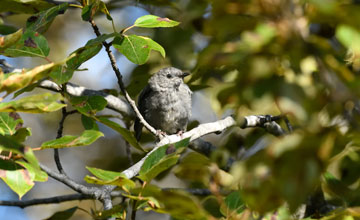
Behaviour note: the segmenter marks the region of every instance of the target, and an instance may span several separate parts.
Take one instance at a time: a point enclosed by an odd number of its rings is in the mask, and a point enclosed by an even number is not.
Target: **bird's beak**
[[[188,72],[182,72],[184,73],[180,76],[183,78],[185,78],[185,77],[190,75],[190,73]]]

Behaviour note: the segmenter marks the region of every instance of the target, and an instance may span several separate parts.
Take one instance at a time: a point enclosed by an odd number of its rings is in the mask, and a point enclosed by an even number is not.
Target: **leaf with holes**
[[[102,132],[93,130],[86,130],[79,136],[73,136],[67,135],[57,139],[44,142],[41,146],[42,149],[51,148],[62,148],[73,147],[90,145],[91,144],[101,137],[104,136]]]
[[[37,32],[31,30],[27,30],[22,36],[20,40],[14,45],[5,49],[3,55],[10,57],[18,57],[23,56],[36,57],[40,57],[44,58],[48,56],[50,49],[47,42],[46,38]]]
[[[134,26],[137,27],[151,28],[164,27],[173,27],[179,25],[180,23],[176,21],[171,20],[168,18],[163,18],[153,15],[146,15],[141,17],[140,17],[135,21]]]
[[[60,94],[42,93],[44,94],[40,94],[24,97],[20,99],[8,102],[4,102],[0,103],[0,112],[12,112],[17,111],[15,112],[37,113],[44,113],[56,111],[67,105],[63,104],[61,104],[57,102],[63,100],[63,98]]]
[[[165,57],[165,50],[162,48],[163,47],[151,39],[150,38],[134,35],[125,35],[121,38],[116,36],[113,42],[113,45],[118,51],[124,55],[132,62],[139,65],[143,64],[148,60],[150,53],[151,50],[155,50],[160,52],[163,57]]]

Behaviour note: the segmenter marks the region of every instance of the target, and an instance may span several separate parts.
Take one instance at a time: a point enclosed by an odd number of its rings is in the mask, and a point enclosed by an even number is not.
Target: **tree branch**
[[[175,143],[182,140],[183,139],[190,138],[190,141],[196,140],[198,138],[207,134],[213,133],[215,132],[222,131],[227,128],[235,125],[236,124],[234,119],[230,116],[226,118],[218,121],[210,123],[202,124],[195,128],[187,132],[186,132],[180,136],[176,134],[168,136],[166,136],[157,143],[156,144],[154,148],[145,156],[139,161],[129,168],[122,172],[123,173],[124,173],[127,178],[132,178],[137,175],[141,168],[141,167],[146,159],[151,153],[155,151],[160,147],[164,145],[169,144]]]
[[[93,199],[93,197],[88,195],[80,194],[69,194],[71,195],[54,196],[56,197],[42,198],[29,200],[23,201],[0,201],[0,205],[3,206],[16,206],[22,208],[24,208],[30,206],[46,204],[52,204],[65,202],[69,201],[80,200],[84,200]]]
[[[150,154],[158,149],[158,148],[167,144],[172,144],[180,141],[187,138],[190,138],[190,142],[194,141],[199,138],[207,134],[213,133],[220,132],[230,127],[237,125],[233,117],[229,116],[224,119],[215,122],[202,124],[195,128],[185,133],[180,136],[176,134],[167,136],[160,140],[150,152],[134,165],[124,171],[123,172],[127,178],[132,178],[137,175],[146,159]],[[268,132],[277,136],[282,135],[286,133],[277,123],[273,121],[278,118],[271,116],[257,116],[247,116],[242,119],[239,125],[242,128],[257,127],[261,127],[267,130]],[[205,151],[207,152],[211,149],[213,149],[213,146],[210,146],[207,142],[203,141],[197,143],[203,143],[205,147]],[[202,148],[202,146],[198,145],[198,149]]]
[[[66,110],[66,106],[62,108],[62,117],[59,123],[59,127],[57,132],[57,136],[56,139],[58,139],[62,137],[63,133],[63,128],[65,120],[67,116],[68,115]],[[59,149],[54,149],[54,158],[58,171],[63,174],[66,175],[64,170],[61,164],[59,153]],[[65,102],[63,101],[62,101],[63,103]]]
[[[91,187],[85,186],[81,184],[77,183],[68,177],[68,176],[61,173],[58,173],[54,171],[42,164],[39,164],[41,169],[45,171],[48,175],[58,181],[63,183],[72,189],[79,193],[85,194],[86,195],[91,196],[96,199],[100,199],[103,195],[105,191],[97,187]]]
[[[134,115],[134,113],[129,104],[124,100],[115,96],[109,94],[102,91],[93,90],[71,83],[67,83],[65,89],[66,92],[71,95],[76,96],[92,96],[96,95],[101,96],[105,98],[107,102],[107,108],[111,109],[125,116],[129,116],[130,117]],[[52,90],[50,91],[60,92],[61,88],[55,83],[49,80],[45,80],[40,83],[39,87],[45,89]]]

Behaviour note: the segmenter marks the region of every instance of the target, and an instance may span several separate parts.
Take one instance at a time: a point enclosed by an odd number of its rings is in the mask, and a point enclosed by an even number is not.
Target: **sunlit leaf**
[[[4,78],[1,83],[0,87],[0,91],[6,91],[7,93],[11,93],[15,91],[30,85],[31,84],[36,81],[46,76],[52,69],[58,65],[58,64],[54,63],[51,63],[47,64],[41,65],[29,70],[20,73],[16,73],[6,74],[6,76],[1,76],[0,72],[0,77],[4,77]]]
[[[110,171],[104,170],[98,168],[86,167],[95,177],[87,176],[85,177],[85,181],[89,183],[104,185],[115,185],[121,187],[122,187],[128,190],[134,187],[135,187],[135,182],[134,182],[126,177],[123,173],[119,172]]]
[[[20,99],[13,101],[0,103],[0,112],[14,112],[12,111],[31,113],[43,113],[56,111],[67,105],[58,103],[58,101],[63,100],[63,98],[60,94],[56,94],[45,93],[24,97]]]
[[[15,134],[16,131],[19,126],[21,127],[21,123],[23,122],[21,118],[17,119],[14,118],[11,114],[11,113],[4,112],[0,112],[0,134],[3,135],[11,135]]]
[[[30,174],[34,176],[33,179],[35,181],[40,182],[44,182],[48,180],[48,176],[46,172],[42,171],[39,167],[34,167],[30,164],[25,162],[26,161],[17,161],[17,163],[24,167]]]
[[[30,176],[29,171],[25,170],[27,169],[7,170],[5,171],[0,169],[0,176],[3,181],[16,193],[18,194],[19,198],[20,198],[28,192],[34,185],[34,183]]]
[[[51,148],[62,148],[73,147],[90,145],[91,144],[101,137],[104,136],[102,132],[93,130],[86,130],[79,136],[73,136],[67,135],[57,139],[44,142],[41,146],[42,149]]]
[[[5,36],[0,36],[0,51],[4,50],[4,49],[9,47],[13,45],[19,41],[22,36],[23,31],[21,28],[14,33],[9,34]]]
[[[339,25],[336,29],[336,36],[339,41],[345,46],[349,49],[352,49],[358,52],[360,52],[360,32],[354,28],[350,26],[346,25]]]
[[[150,38],[134,35],[124,35],[122,38],[116,37],[113,42],[113,46],[121,53],[125,55],[130,61],[136,64],[143,64],[148,60],[150,53],[151,50],[156,50],[160,52],[162,56],[165,56],[165,52],[161,45],[160,45],[151,39]]]
[[[153,15],[145,15],[141,17],[140,17],[135,21],[134,26],[139,27],[149,28],[166,27],[172,27],[176,26],[181,23],[171,20],[167,18],[163,18]]]

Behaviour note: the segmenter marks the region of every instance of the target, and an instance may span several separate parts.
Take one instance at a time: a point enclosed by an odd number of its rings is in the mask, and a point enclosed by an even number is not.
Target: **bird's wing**
[[[150,94],[152,91],[149,85],[147,85],[142,91],[139,96],[138,99],[138,108],[143,117],[145,116],[146,112],[146,105],[147,99]],[[135,120],[134,126],[135,136],[138,141],[139,141],[141,136],[142,130],[143,125],[140,122],[139,118],[137,117]]]

